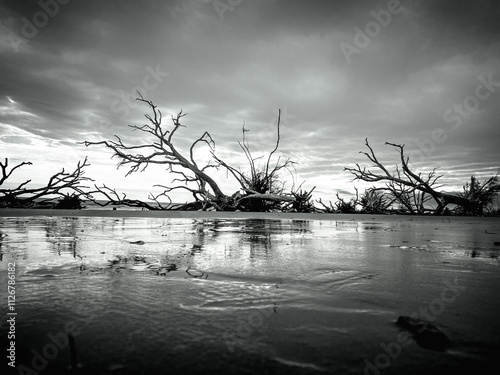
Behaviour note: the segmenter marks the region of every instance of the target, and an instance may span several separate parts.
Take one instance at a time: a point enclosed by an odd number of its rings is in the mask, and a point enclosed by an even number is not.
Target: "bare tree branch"
[[[16,187],[11,189],[0,189],[0,201],[8,203],[15,206],[26,206],[32,204],[35,200],[53,195],[60,196],[64,196],[66,191],[73,191],[81,195],[86,195],[84,189],[88,188],[82,184],[87,181],[93,181],[92,179],[84,176],[84,168],[89,165],[86,157],[83,161],[79,161],[74,171],[70,172],[61,171],[51,176],[45,186],[38,188],[26,188],[27,184],[32,180],[27,180]],[[6,158],[4,163],[0,163],[0,167],[2,170],[2,184],[12,173],[16,169],[24,165],[32,165],[32,162],[24,162],[19,164],[7,172],[8,162]]]
[[[435,168],[425,176],[420,173],[416,173],[411,170],[409,166],[409,157],[405,157],[404,152],[404,145],[387,142],[385,144],[397,148],[401,164],[401,169],[396,165],[395,172],[391,173],[386,168],[376,157],[374,151],[365,138],[365,145],[369,148],[370,152],[361,152],[382,172],[373,172],[356,164],[356,168],[351,168],[345,167],[344,170],[349,172],[354,175],[353,180],[361,180],[371,182],[377,182],[381,181],[386,183],[384,190],[388,191],[404,206],[411,212],[417,212],[422,213],[425,211],[424,204],[432,197],[437,206],[435,213],[440,215],[449,203],[461,206],[469,206],[471,201],[463,197],[457,195],[435,190],[442,187],[438,182],[442,175],[437,175]]]
[[[13,167],[10,171],[7,170],[8,166],[8,158],[5,158],[5,159],[4,163],[0,162],[0,166],[2,173],[2,175],[0,179],[0,186],[7,180],[16,169],[20,168],[25,165],[32,165],[32,163],[30,162],[22,162]],[[31,181],[29,180],[19,185],[18,189],[29,182]]]
[[[242,140],[238,143],[242,149],[250,165],[250,177],[221,159],[215,153],[215,142],[210,133],[206,131],[199,137],[192,142],[186,155],[180,152],[174,144],[176,131],[183,126],[180,121],[186,114],[181,111],[175,117],[171,115],[172,127],[165,129],[162,123],[162,113],[153,102],[145,99],[139,92],[137,100],[144,103],[149,107],[151,114],[145,114],[148,123],[139,126],[135,125],[128,125],[135,131],[145,133],[152,138],[147,143],[128,145],[116,134],[114,140],[95,142],[86,141],[82,142],[85,146],[102,145],[114,152],[112,156],[119,159],[117,167],[128,167],[127,176],[138,171],[145,171],[150,164],[164,165],[167,172],[176,176],[171,182],[175,186],[154,185],[163,189],[163,193],[156,195],[150,195],[157,204],[157,208],[162,207],[158,200],[162,196],[171,201],[168,194],[174,191],[183,190],[189,192],[202,208],[214,207],[218,209],[240,209],[253,210],[259,200],[265,206],[264,202],[289,202],[294,197],[283,193],[283,185],[279,183],[277,175],[282,169],[286,169],[293,164],[289,159],[284,162],[278,157],[276,164],[271,170],[270,165],[272,156],[278,149],[280,141],[279,127],[280,123],[280,115],[278,119],[278,135],[275,147],[269,155],[264,169],[260,170],[255,163],[258,158],[253,158],[250,149],[246,136],[247,130],[243,124],[242,133]],[[224,167],[239,183],[244,195],[240,196],[234,194],[230,197],[224,193],[217,183],[208,173],[210,169]],[[138,203],[119,196],[116,191],[105,186],[99,188],[93,194],[103,194],[106,199],[112,200],[113,204],[125,204],[138,205]],[[203,145],[208,146],[214,162],[208,161],[205,165],[200,165],[195,157],[196,148]],[[150,209],[150,204],[139,206]]]

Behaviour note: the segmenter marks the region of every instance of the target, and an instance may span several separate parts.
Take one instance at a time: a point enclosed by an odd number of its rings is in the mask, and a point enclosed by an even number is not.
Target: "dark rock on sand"
[[[400,316],[397,320],[396,324],[406,330],[413,334],[413,337],[417,344],[424,348],[439,351],[443,351],[452,344],[451,343],[447,336],[441,330],[431,323],[425,320],[417,318],[413,318],[408,316]]]
[[[205,273],[201,271],[194,269],[187,268],[186,273],[192,277],[197,278],[204,278],[204,279],[208,278],[208,274]]]
[[[144,245],[145,243],[144,241],[140,240],[136,241],[133,241],[129,242],[130,244],[139,245]]]
[[[168,275],[166,274],[172,271],[177,271],[178,269],[177,265],[173,263],[171,263],[164,267],[160,267],[157,272],[157,275],[164,276]]]

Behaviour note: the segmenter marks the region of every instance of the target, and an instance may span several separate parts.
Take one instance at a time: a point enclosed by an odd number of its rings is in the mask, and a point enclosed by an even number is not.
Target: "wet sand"
[[[445,223],[450,221],[462,223],[470,223],[483,222],[500,223],[500,217],[443,216],[421,215],[400,215],[390,214],[386,215],[372,214],[342,214],[312,213],[292,213],[272,212],[268,213],[250,212],[237,212],[227,211],[223,212],[211,211],[149,211],[118,209],[80,210],[31,209],[20,209],[8,208],[6,209],[0,209],[0,217],[24,217],[31,216],[68,217],[84,217],[143,218],[175,218],[198,219],[266,219],[289,220],[313,220],[336,221],[365,221],[373,219],[381,220],[385,222],[399,222],[410,221],[441,222]]]
[[[70,363],[70,352],[63,332],[73,328],[81,373],[102,374],[170,373],[195,374],[219,373],[320,374],[441,374],[464,370],[478,372],[495,362],[500,345],[500,301],[497,297],[500,286],[499,247],[493,244],[500,240],[500,220],[496,218],[377,215],[303,214],[219,212],[162,212],[111,210],[28,210],[0,209],[0,282],[6,286],[8,262],[16,262],[17,319],[16,328],[16,363],[43,374],[65,373]],[[428,318],[451,342],[442,351],[425,348],[408,332],[396,325],[397,317],[413,314]],[[1,287],[0,300],[7,300],[6,289]],[[6,324],[2,321],[1,335],[6,336]]]

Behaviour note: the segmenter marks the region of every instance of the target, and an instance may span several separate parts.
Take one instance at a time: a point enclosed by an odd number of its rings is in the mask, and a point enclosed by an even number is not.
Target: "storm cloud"
[[[114,171],[115,162],[103,150],[87,149],[76,143],[86,139],[103,140],[118,134],[131,142],[138,139],[126,125],[143,123],[147,108],[134,101],[136,89],[159,106],[167,120],[182,109],[188,113],[179,143],[186,145],[208,129],[217,143],[217,151],[244,166],[245,161],[237,143],[244,122],[249,138],[254,154],[270,151],[275,143],[277,110],[282,108],[282,155],[296,161],[297,183],[309,189],[316,185],[315,197],[333,197],[336,191],[353,191],[353,185],[342,167],[366,162],[362,154],[365,137],[388,165],[395,165],[398,153],[384,142],[403,143],[417,170],[428,171],[436,166],[447,189],[458,190],[473,173],[481,179],[496,173],[500,165],[498,141],[500,133],[500,3],[496,1],[409,0],[369,1],[230,0],[154,1],[88,1],[70,0],[0,1],[0,141],[1,157],[30,161],[39,166],[69,167],[88,154],[94,178],[142,195],[151,188],[137,179],[119,179],[126,171]]]

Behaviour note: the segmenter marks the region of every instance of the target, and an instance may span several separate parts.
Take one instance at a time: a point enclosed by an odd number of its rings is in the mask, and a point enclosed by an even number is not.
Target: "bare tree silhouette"
[[[86,195],[83,189],[88,188],[82,184],[88,181],[92,181],[92,179],[84,176],[84,167],[89,166],[87,162],[87,157],[82,161],[78,162],[76,168],[71,172],[66,172],[65,169],[51,176],[45,186],[37,188],[28,188],[27,186],[32,180],[27,180],[21,183],[17,186],[9,189],[5,188],[0,188],[0,204],[11,207],[31,207],[35,206],[36,202],[44,198],[48,200],[54,200],[49,196],[59,196],[67,199],[70,197],[69,192],[79,195]],[[9,162],[7,157],[4,162],[0,162],[1,175],[0,180],[0,187],[10,177],[14,171],[26,165],[32,165],[32,162],[22,162],[9,169]]]
[[[181,111],[175,117],[171,116],[172,128],[166,129],[162,123],[163,117],[161,112],[155,104],[138,93],[137,100],[147,105],[152,113],[144,115],[149,122],[141,126],[129,125],[134,131],[145,133],[150,137],[147,143],[132,145],[125,144],[120,137],[115,135],[116,139],[97,142],[83,141],[84,146],[102,145],[111,150],[119,160],[118,167],[128,167],[127,176],[138,171],[145,171],[150,164],[165,165],[166,171],[179,177],[172,180],[173,186],[157,184],[153,186],[163,189],[163,193],[156,195],[150,194],[148,198],[156,203],[154,205],[141,201],[127,199],[125,194],[120,194],[114,189],[104,186],[97,186],[88,196],[99,204],[93,197],[97,194],[102,194],[110,201],[104,204],[122,204],[150,209],[207,209],[212,207],[217,210],[261,210],[266,211],[276,206],[276,202],[286,202],[295,201],[293,195],[285,193],[278,179],[278,173],[293,164],[289,159],[281,163],[280,158],[271,166],[272,155],[278,150],[280,139],[279,129],[280,121],[278,117],[278,134],[275,148],[268,156],[267,163],[263,169],[259,169],[255,162],[257,158],[252,157],[245,134],[247,129],[243,128],[243,139],[239,144],[245,154],[250,165],[250,176],[245,174],[218,157],[215,153],[215,142],[207,130],[191,144],[187,154],[183,154],[175,144],[175,135],[183,125],[180,121],[186,114]],[[220,167],[225,168],[239,183],[243,193],[237,192],[231,195],[226,194],[209,172]],[[176,190],[186,190],[193,196],[194,201],[179,205],[161,204],[159,198],[172,202],[168,194]],[[213,159],[202,166],[195,160],[195,149],[201,145],[208,146]]]
[[[390,172],[377,158],[367,139],[365,139],[365,144],[368,148],[369,152],[360,152],[366,156],[374,165],[377,170],[376,172],[356,164],[356,168],[351,168],[345,167],[343,171],[348,171],[354,175],[354,180],[361,180],[371,182],[385,182],[385,186],[377,189],[387,191],[391,194],[405,207],[412,213],[422,213],[432,209],[425,209],[424,204],[430,200],[434,200],[436,207],[434,211],[435,214],[442,214],[445,208],[448,204],[452,204],[462,207],[464,212],[474,212],[482,215],[483,209],[478,206],[477,200],[473,199],[471,195],[463,194],[454,194],[436,190],[443,186],[437,182],[443,175],[437,175],[435,169],[425,175],[411,170],[409,166],[409,157],[404,155],[404,145],[387,142],[385,144],[395,147],[398,151],[400,159],[401,166],[396,165],[394,172]],[[493,179],[485,185],[486,190],[494,195],[499,191],[498,180]]]

